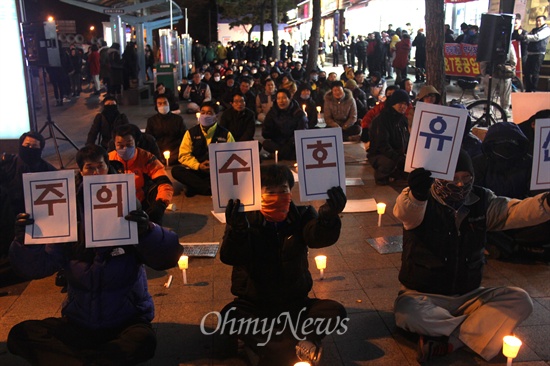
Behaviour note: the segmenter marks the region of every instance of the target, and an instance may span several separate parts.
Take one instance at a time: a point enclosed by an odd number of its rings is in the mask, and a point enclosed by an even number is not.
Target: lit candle
[[[186,269],[188,268],[188,256],[182,255],[178,261],[179,270],[180,269],[182,270],[183,282],[184,284],[188,284],[187,283]]]
[[[169,163],[170,155],[170,151],[168,150],[166,151],[164,151],[163,154],[166,161],[166,164],[168,167]]]
[[[198,122],[200,118],[200,112],[196,112],[196,115],[195,113],[197,120]]]
[[[305,114],[306,112],[306,107],[305,103],[302,107],[304,112]]]
[[[386,205],[385,203],[377,203],[377,213],[379,214],[378,223],[379,228],[381,225],[382,214],[383,215],[385,213]]]
[[[319,114],[321,111],[321,106],[317,106],[316,109]]]
[[[275,164],[279,163],[278,162],[278,150],[276,150],[275,153]]]
[[[507,366],[511,366],[512,365],[512,361],[517,355],[522,344],[521,340],[514,336],[505,336],[503,339],[503,353],[506,358],[507,356]]]
[[[322,280],[324,277],[324,269],[326,269],[326,265],[327,257],[323,255],[320,255],[315,257],[315,260],[317,268],[318,269],[320,270],[320,279]]]
[[[178,85],[177,89],[178,87],[178,91],[181,91],[181,85]]]
[[[312,365],[308,362],[302,361],[295,363],[294,366],[310,366]]]

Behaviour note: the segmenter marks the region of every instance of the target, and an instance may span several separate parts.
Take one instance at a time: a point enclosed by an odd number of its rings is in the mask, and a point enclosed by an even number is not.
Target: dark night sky
[[[89,31],[89,26],[94,25],[97,29],[101,30],[101,22],[105,21],[109,21],[109,17],[103,14],[91,11],[78,7],[64,3],[58,0],[24,0],[27,22],[36,22],[45,21],[49,15],[53,16],[55,20],[75,20],[76,22],[77,33],[84,34]]]

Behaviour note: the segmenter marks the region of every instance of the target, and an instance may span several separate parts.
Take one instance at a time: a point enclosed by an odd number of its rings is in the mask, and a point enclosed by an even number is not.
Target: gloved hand
[[[21,213],[16,216],[15,226],[14,230],[15,238],[19,243],[24,244],[24,241],[26,226],[34,224],[34,219],[30,218],[30,215],[27,213]]]
[[[231,199],[228,202],[225,213],[226,220],[226,224],[230,226],[233,229],[237,231],[243,231],[249,228],[249,223],[246,216],[245,212],[238,212],[241,205],[239,198],[235,200]]]
[[[408,184],[410,188],[411,192],[416,199],[420,201],[426,201],[429,196],[429,191],[431,186],[433,182],[433,178],[431,178],[431,172],[423,168],[417,168],[410,173],[408,179]]]
[[[148,214],[142,210],[134,210],[124,217],[126,220],[136,222],[138,227],[138,236],[140,237],[146,235],[151,229],[151,225]]]
[[[149,217],[149,220],[156,223],[160,225],[162,224],[162,219],[167,206],[162,200],[156,200],[147,210],[146,212]]]
[[[333,187],[328,190],[327,193],[329,197],[326,201],[319,209],[319,219],[324,220],[331,220],[336,217],[343,211],[347,202],[347,198],[340,186],[336,186],[338,187]]]

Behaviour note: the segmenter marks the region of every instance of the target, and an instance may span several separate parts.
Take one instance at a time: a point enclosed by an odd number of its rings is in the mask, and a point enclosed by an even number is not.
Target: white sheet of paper
[[[30,173],[22,174],[25,202],[25,210],[34,220],[34,224],[26,226],[25,244],[44,244],[63,243],[77,241],[77,224],[75,182],[74,170],[63,170],[51,172]]]
[[[531,182],[530,187],[531,190],[537,190],[550,189],[550,119],[537,119],[535,123],[535,134]]]
[[[301,201],[309,201],[329,198],[326,191],[332,187],[339,186],[346,192],[345,163],[342,136],[342,132],[340,128],[326,128],[324,129],[301,130],[295,131],[295,139]]]
[[[362,212],[366,212],[377,211],[376,201],[373,197],[368,199],[352,200],[348,200],[344,209],[343,212],[347,213]]]
[[[513,122],[517,124],[527,120],[539,111],[546,109],[550,109],[550,97],[548,92],[537,92],[533,93],[527,92],[522,93],[511,93],[511,97],[513,108],[512,110]]]
[[[257,140],[242,142],[215,144],[209,144],[210,172],[212,191],[213,208],[216,213],[224,212],[228,201],[231,199],[240,199],[242,205],[244,205],[244,211],[252,211],[261,209],[261,193],[259,148]]]
[[[362,179],[360,178],[346,178],[346,186],[357,186],[364,185],[364,183]]]
[[[406,158],[405,171],[409,172],[422,167],[432,172],[432,177],[449,180],[453,179],[467,119],[468,110],[419,102],[416,106]]]
[[[137,223],[125,219],[126,215],[131,211],[136,209],[135,179],[134,174],[111,174],[107,175],[83,176],[84,218],[85,226],[86,248],[138,244],[138,238]]]
[[[225,214],[224,212],[221,213],[217,213],[212,210],[211,212],[214,217],[221,223],[224,224],[226,223]]]

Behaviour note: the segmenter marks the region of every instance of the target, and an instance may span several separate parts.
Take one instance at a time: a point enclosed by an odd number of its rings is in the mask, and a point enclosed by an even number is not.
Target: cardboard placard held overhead
[[[258,141],[248,141],[244,142],[240,142],[217,144],[209,144],[210,171],[213,206],[214,212],[218,213],[224,212],[230,199],[239,199],[245,211],[252,211],[261,209],[261,191],[259,149]]]
[[[326,128],[324,129],[301,130],[295,131],[295,140],[299,179],[300,197],[301,201],[309,201],[329,198],[326,191],[332,187],[339,186],[346,192],[345,162],[343,148],[342,132],[340,128]]]
[[[537,119],[535,123],[535,135],[533,156],[533,160],[530,190],[537,190],[550,189],[550,119]]]
[[[110,175],[83,176],[83,189],[86,248],[138,244],[138,238],[137,223],[125,219],[126,215],[131,211],[136,209],[135,179],[134,174],[114,174]]]
[[[34,224],[26,226],[25,244],[44,244],[63,243],[77,241],[77,224],[75,182],[74,171],[70,170],[48,172],[30,173],[23,174],[23,185],[25,201],[25,210],[34,220]]]
[[[409,143],[406,156],[405,171],[410,172],[418,168],[424,168],[432,172],[432,177],[447,180],[453,180],[454,175],[468,115],[468,110],[419,102],[416,106]]]

